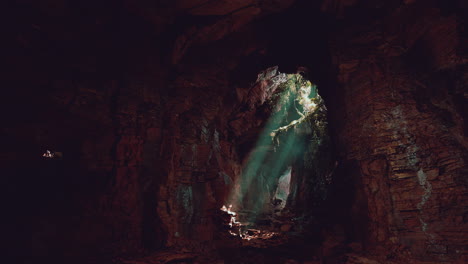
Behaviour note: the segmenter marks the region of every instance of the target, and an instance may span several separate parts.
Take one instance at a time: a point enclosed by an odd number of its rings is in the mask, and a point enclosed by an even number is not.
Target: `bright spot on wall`
[[[291,172],[291,167],[289,167],[282,176],[280,176],[274,198],[276,208],[275,209],[281,210],[285,207],[287,200],[288,197],[290,193]]]
[[[44,152],[42,156],[46,158],[52,158],[56,155],[54,153],[49,150],[46,150],[45,154]]]

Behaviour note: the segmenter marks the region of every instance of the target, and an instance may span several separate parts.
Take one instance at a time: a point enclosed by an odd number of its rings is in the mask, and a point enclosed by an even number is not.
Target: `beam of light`
[[[265,164],[271,168],[267,167],[265,172],[268,176],[261,179],[264,179],[263,186],[273,187],[278,181],[279,177],[284,170],[284,167],[290,165],[295,153],[301,149],[301,144],[298,144],[298,139],[294,132],[295,131],[289,131],[286,140],[281,142],[282,148],[278,151],[273,154],[272,160],[267,164]],[[264,197],[267,196],[263,193],[259,193],[261,194],[255,198],[256,195],[252,195],[255,202],[253,206],[253,212],[250,214],[249,221],[253,222],[263,211],[263,207],[265,204],[265,199],[271,198],[270,196]]]
[[[317,92],[317,88],[309,81],[304,79],[298,74],[281,74],[283,78],[275,80],[275,88],[268,88],[273,94],[267,97],[268,101],[267,107],[271,107],[273,110],[258,138],[255,146],[246,159],[240,175],[236,180],[227,200],[229,207],[224,206],[220,209],[227,214],[226,224],[231,235],[240,237],[244,241],[260,239],[269,239],[282,234],[272,232],[271,220],[275,213],[283,210],[286,205],[292,205],[293,214],[300,213],[303,220],[311,216],[311,211],[298,212],[295,203],[303,204],[306,199],[318,197],[317,201],[326,196],[330,176],[333,171],[330,167],[330,152],[328,146],[329,139],[327,133],[326,108],[323,101]],[[298,188],[310,188],[311,181],[317,181],[318,186],[312,186],[313,191],[301,191],[301,197],[297,195]],[[270,75],[259,80],[270,78],[270,81],[277,76]],[[270,228],[254,229],[264,225],[270,226]]]
[[[250,153],[240,176],[236,181],[234,189],[229,196],[228,202],[233,205],[234,210],[242,210],[248,213],[248,222],[254,222],[262,214],[266,212],[268,208],[273,208],[272,204],[280,178],[284,173],[307,147],[302,134],[295,129],[304,122],[317,108],[317,103],[320,98],[317,93],[316,88],[308,81],[304,82],[300,75],[290,74],[286,83],[286,88],[280,93],[274,109],[276,109],[268,120],[257,141],[254,150]],[[292,120],[294,116],[298,116],[298,119]]]
[[[253,152],[249,155],[247,163],[242,172],[241,176],[237,181],[235,185],[238,186],[236,191],[232,192],[229,199],[230,203],[232,203],[236,209],[244,207],[243,205],[245,196],[251,187],[252,183],[261,173],[262,166],[266,163],[267,155],[268,157],[269,148],[273,147],[271,133],[274,130],[285,120],[286,116],[279,111],[277,111],[271,116],[260,135]],[[289,111],[293,105],[289,99],[290,93],[287,89],[281,93],[278,102],[287,102],[281,107],[283,111]]]

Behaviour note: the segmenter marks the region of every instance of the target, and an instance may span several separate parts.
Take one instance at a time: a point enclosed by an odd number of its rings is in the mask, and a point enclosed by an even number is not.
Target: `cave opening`
[[[259,73],[252,90],[262,92],[265,102],[259,110],[265,117],[265,122],[258,134],[256,141],[242,161],[241,175],[236,179],[225,203],[221,209],[228,215],[226,224],[229,228],[229,233],[245,240],[266,239],[294,234],[299,236],[307,231],[313,221],[317,218],[316,213],[321,201],[325,200],[332,173],[332,155],[328,131],[327,110],[324,101],[318,92],[317,86],[307,78],[307,72],[302,68],[295,73],[281,73],[277,67],[271,67]]]

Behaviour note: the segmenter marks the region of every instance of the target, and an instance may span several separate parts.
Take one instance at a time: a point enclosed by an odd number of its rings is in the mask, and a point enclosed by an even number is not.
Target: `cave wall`
[[[2,135],[2,164],[6,177],[6,197],[18,197],[6,207],[13,212],[6,235],[12,245],[11,256],[29,260],[60,261],[100,256],[129,255],[171,246],[194,250],[206,249],[212,247],[214,229],[211,217],[222,205],[228,193],[228,187],[239,173],[241,161],[237,152],[246,154],[268,113],[259,108],[268,98],[269,78],[263,78],[255,85],[257,75],[264,65],[250,65],[249,73],[244,76],[238,66],[263,43],[247,29],[213,45],[209,44],[232,31],[231,23],[244,23],[245,15],[237,22],[231,16],[238,7],[222,11],[228,13],[226,21],[210,28],[222,34],[186,52],[183,63],[174,64],[173,55],[180,53],[177,43],[188,33],[185,22],[202,31],[207,29],[195,17],[173,6],[167,7],[183,18],[163,29],[155,29],[153,22],[139,12],[153,10],[144,3],[131,7],[124,4],[55,2],[51,6],[25,1],[11,6],[10,20],[16,22],[8,32],[10,53],[6,58],[9,65],[5,87],[10,87],[1,99]],[[63,153],[63,158],[46,159],[41,156],[47,149]],[[154,16],[166,16],[166,10],[153,6]],[[268,5],[265,12],[277,11],[273,5]],[[238,151],[237,145],[245,145],[248,149]],[[245,44],[242,40],[251,37],[253,41]]]
[[[337,76],[337,94],[342,94],[342,98],[330,98],[329,104],[336,104],[332,116],[337,120],[335,133],[340,154],[346,162],[359,162],[361,190],[365,195],[365,204],[357,198],[352,208],[357,215],[362,209],[367,209],[367,246],[391,244],[401,244],[409,248],[413,255],[421,259],[445,261],[466,253],[466,195],[467,191],[466,108],[460,108],[459,101],[467,102],[465,77],[467,73],[466,62],[466,34],[459,22],[460,17],[456,13],[447,14],[437,7],[418,2],[397,7],[382,18],[365,26],[357,25],[334,35],[329,43]]]
[[[268,80],[255,83],[256,73],[277,64],[281,71],[295,71],[298,66],[307,66],[328,106],[332,139],[339,157],[338,163],[356,170],[337,169],[350,177],[351,185],[360,190],[349,193],[349,215],[353,224],[365,219],[369,225],[357,229],[365,235],[354,236],[368,247],[405,245],[417,258],[455,259],[466,252],[466,146],[466,83],[468,79],[465,22],[466,5],[460,0],[447,5],[439,1],[356,1],[328,0],[320,2],[295,1],[222,1],[214,6],[201,1],[122,1],[117,3],[85,1],[79,3],[64,1],[37,2],[24,0],[13,3],[7,17],[12,23],[6,35],[8,48],[5,92],[1,98],[2,148],[1,164],[6,176],[6,198],[16,197],[7,207],[12,213],[6,235],[15,249],[9,254],[24,255],[24,247],[31,257],[67,259],[71,256],[128,254],[171,246],[201,249],[214,237],[210,216],[226,196],[227,186],[239,174],[242,159],[253,145],[267,113],[261,107],[267,96]],[[41,154],[48,148],[64,153],[62,159],[44,160]]]

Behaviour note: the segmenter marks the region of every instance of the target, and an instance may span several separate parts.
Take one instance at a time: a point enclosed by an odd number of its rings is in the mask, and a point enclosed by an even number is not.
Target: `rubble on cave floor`
[[[231,204],[229,207],[223,206],[220,211],[224,229],[235,238],[239,238],[241,246],[260,248],[274,247],[285,244],[288,242],[289,235],[287,233],[293,229],[295,223],[292,220],[290,214],[280,215],[282,214],[264,215],[257,218],[254,223],[251,222],[241,221],[241,219],[249,219],[249,215],[251,212],[233,212]]]

